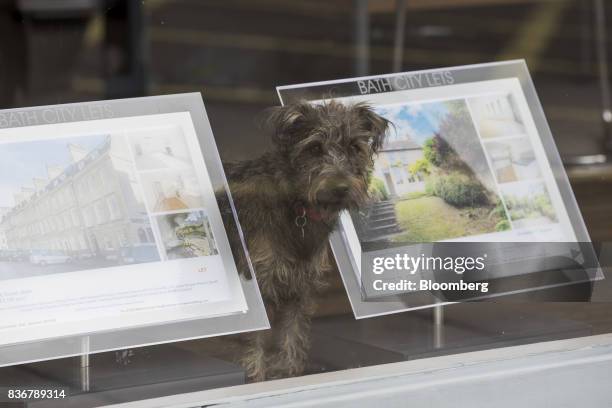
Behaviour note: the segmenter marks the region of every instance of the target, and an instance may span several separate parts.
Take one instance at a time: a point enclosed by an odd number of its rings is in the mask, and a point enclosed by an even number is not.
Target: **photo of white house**
[[[528,138],[526,137],[515,138],[485,143],[485,149],[488,155],[492,165],[494,173],[498,183],[503,183],[535,179],[541,177],[539,166],[536,159],[534,151]]]
[[[199,208],[203,207],[203,201],[199,184],[195,172],[191,169],[186,171],[168,171],[166,170],[142,173],[141,178],[148,207],[151,212],[160,212]]]
[[[510,93],[489,95],[467,99],[481,138],[485,139],[508,136],[516,136],[525,135],[526,130],[513,95]]]
[[[374,175],[384,182],[387,191],[391,197],[401,196],[408,193],[424,191],[425,187],[424,177],[419,174],[412,174],[410,170],[410,166],[419,160],[423,159],[423,147],[417,143],[408,132],[400,132],[386,142],[378,154],[375,162]]]
[[[192,168],[192,163],[184,135],[180,127],[176,126],[169,126],[146,129],[128,133],[128,137],[134,157],[137,169],[141,171],[146,170],[168,169],[175,170],[184,170]]]

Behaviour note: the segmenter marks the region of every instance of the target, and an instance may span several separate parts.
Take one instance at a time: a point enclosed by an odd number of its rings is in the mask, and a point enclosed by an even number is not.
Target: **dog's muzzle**
[[[341,183],[333,186],[322,190],[318,192],[317,197],[317,202],[324,204],[339,204],[345,202],[349,196],[350,190],[350,185]]]

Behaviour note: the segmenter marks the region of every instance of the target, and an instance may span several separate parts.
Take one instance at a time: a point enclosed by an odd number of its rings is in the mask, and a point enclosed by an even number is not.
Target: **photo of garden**
[[[163,215],[156,217],[167,261],[168,260],[218,255],[217,245],[213,236],[208,216],[204,211],[198,210],[199,211],[186,212]]]
[[[558,220],[547,189],[543,181],[530,184],[510,184],[502,186],[502,194],[514,229],[533,227],[550,224],[558,222]]]
[[[368,207],[351,216],[364,250],[421,242],[431,242],[508,230],[511,226],[497,191],[493,175],[488,164],[465,100],[458,99],[448,101],[380,106],[376,108],[378,113],[392,122],[393,126],[382,149],[378,152],[370,182],[371,203]]]

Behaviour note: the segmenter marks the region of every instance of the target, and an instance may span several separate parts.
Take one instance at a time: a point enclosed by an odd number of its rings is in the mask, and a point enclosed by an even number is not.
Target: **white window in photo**
[[[84,179],[81,179],[78,184],[77,187],[79,196],[83,199],[87,197],[87,188],[88,186]]]
[[[85,189],[86,194],[91,194],[92,192],[92,185],[90,182],[90,178],[88,174],[84,179]]]
[[[79,235],[78,240],[79,238],[80,249],[83,250],[87,249],[87,241],[86,241],[84,236],[83,235]]]
[[[71,218],[69,212],[65,212],[63,215],[63,223],[64,229],[67,229],[72,227]]]
[[[149,242],[155,242],[155,240],[152,228],[148,227],[146,230],[149,240]]]
[[[119,241],[120,247],[127,247],[129,244],[127,233],[124,229],[119,235]]]
[[[137,232],[138,234],[138,238],[140,243],[145,243],[149,242],[146,232],[144,228],[139,228]]]
[[[84,212],[85,218],[85,223],[86,227],[90,227],[95,225],[96,223],[95,215],[93,207],[93,205],[87,207]]]
[[[104,200],[99,200],[94,204],[96,219],[98,224],[106,223],[109,219],[109,213],[108,209]]]
[[[87,190],[89,194],[91,194],[95,193],[96,189],[95,180],[94,181],[95,174],[90,174],[87,178],[87,182],[88,186]]]
[[[74,235],[71,235],[69,239],[70,244],[70,248],[73,250],[79,249],[78,248],[78,241]]]
[[[98,188],[99,189],[104,188],[106,184],[106,179],[105,168],[103,167],[97,171],[97,177],[99,181]]]
[[[79,227],[80,225],[79,213],[77,209],[75,208],[74,207],[71,211],[72,224],[76,227]]]
[[[113,194],[107,198],[107,202],[110,214],[111,219],[114,220],[121,218],[121,211],[117,197]]]

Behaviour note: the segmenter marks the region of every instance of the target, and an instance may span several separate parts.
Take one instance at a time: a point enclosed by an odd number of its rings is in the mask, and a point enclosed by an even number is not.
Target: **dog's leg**
[[[314,312],[314,302],[310,294],[303,294],[301,297],[285,304],[283,309],[280,313],[278,321],[279,325],[279,353],[278,358],[274,366],[272,367],[273,375],[283,377],[300,375],[303,374],[307,360],[310,343],[310,328],[311,318]]]
[[[240,359],[239,363],[246,371],[247,378],[251,381],[256,382],[267,380],[270,367],[269,349],[273,344],[273,333],[269,330],[261,330],[245,334],[246,344]],[[266,305],[266,312],[271,322],[273,322],[276,315],[276,311],[268,305]]]
[[[267,372],[269,368],[266,356],[267,346],[269,342],[269,333],[263,330],[247,334],[247,339],[248,343],[240,361],[240,364],[245,368],[247,376],[250,380],[256,382],[265,380],[267,376]]]

